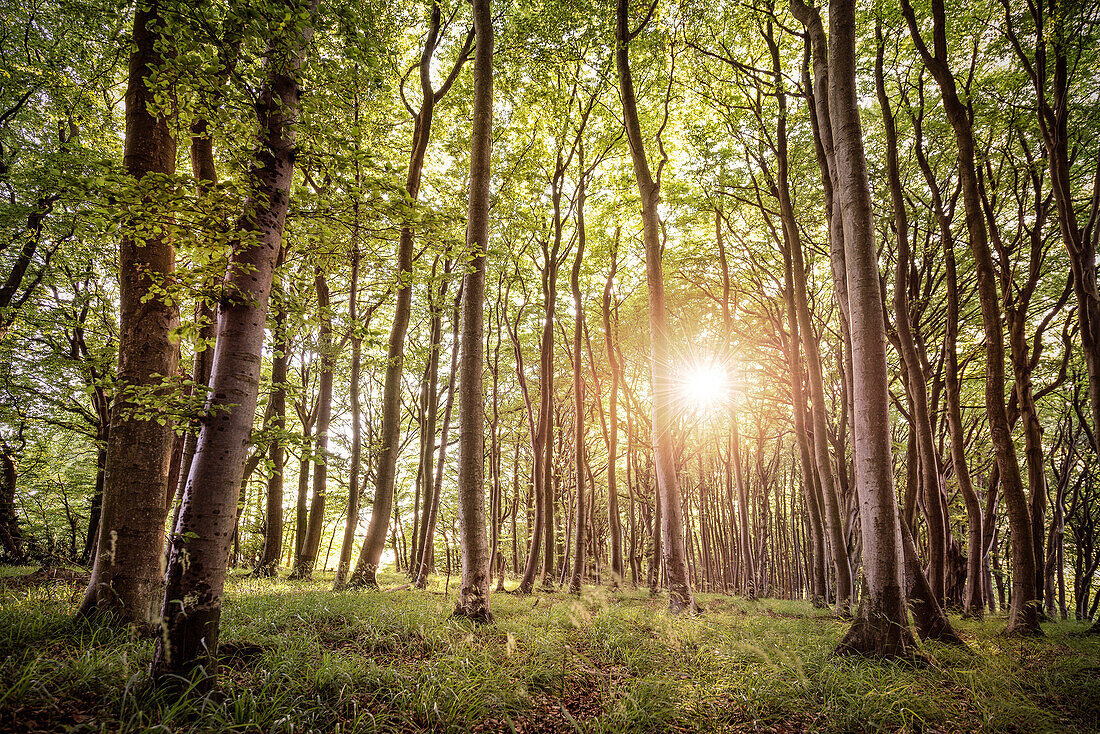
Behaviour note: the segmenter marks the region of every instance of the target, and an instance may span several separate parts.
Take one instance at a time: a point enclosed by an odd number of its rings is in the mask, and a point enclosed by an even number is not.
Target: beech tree
[[[157,397],[165,397],[165,381],[175,375],[178,352],[171,335],[179,320],[176,308],[166,291],[173,274],[175,254],[169,226],[158,225],[156,201],[176,167],[176,142],[173,129],[174,114],[157,85],[155,74],[165,69],[172,39],[164,35],[166,8],[160,0],[139,5],[134,15],[133,40],[127,80],[125,169],[136,185],[133,213],[119,250],[120,312],[118,387],[115,392],[105,458],[103,491],[93,571],[79,614],[85,616],[113,615],[121,622],[147,626],[154,623],[161,580],[164,520],[170,495],[169,474],[173,443],[173,426],[156,407]]]
[[[298,74],[313,32],[312,19],[316,4],[288,4],[297,21],[284,27],[284,35],[268,40],[265,79],[257,109],[256,161],[249,173],[254,187],[238,223],[240,240],[233,252],[224,284],[228,294],[218,312],[218,335],[212,362],[211,392],[184,496],[179,520],[173,534],[162,609],[164,632],[157,639],[153,665],[154,677],[185,676],[201,667],[211,677],[217,670],[217,647],[228,553],[232,539],[234,518],[259,387],[261,351],[269,299],[282,238],[294,168],[295,126],[300,92]]]

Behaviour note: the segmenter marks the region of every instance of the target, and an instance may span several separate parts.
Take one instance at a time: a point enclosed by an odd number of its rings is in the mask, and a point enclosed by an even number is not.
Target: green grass
[[[1100,728],[1100,640],[1080,635],[1081,625],[1048,624],[1042,641],[1000,637],[1003,620],[956,621],[971,651],[926,644],[927,664],[882,663],[830,655],[846,624],[804,603],[699,595],[708,613],[692,620],[667,616],[664,599],[641,591],[590,590],[579,599],[563,594],[491,597],[497,623],[483,628],[448,619],[455,600],[437,583],[427,590],[331,593],[328,580],[304,583],[234,577],[229,584],[223,622],[221,687],[208,696],[159,693],[147,684],[152,643],[121,631],[70,621],[80,589],[62,584],[0,590],[0,731],[250,732],[559,731],[613,732],[690,731],[757,732],[950,731],[1089,732]],[[404,578],[383,577],[383,585],[403,585]]]

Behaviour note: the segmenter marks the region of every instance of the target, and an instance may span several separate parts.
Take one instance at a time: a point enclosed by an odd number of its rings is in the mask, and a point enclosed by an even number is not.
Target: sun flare
[[[681,391],[686,402],[695,409],[701,411],[715,410],[729,399],[730,381],[727,372],[722,366],[711,362],[705,362],[688,366],[683,372],[681,380]]]

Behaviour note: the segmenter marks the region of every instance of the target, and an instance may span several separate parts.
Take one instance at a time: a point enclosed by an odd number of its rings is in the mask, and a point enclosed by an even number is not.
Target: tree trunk
[[[233,253],[227,274],[214,357],[207,417],[201,429],[169,561],[163,609],[164,632],[157,637],[152,668],[155,680],[164,681],[170,676],[187,676],[201,666],[211,685],[217,668],[217,647],[227,555],[232,538],[234,516],[258,394],[265,321],[276,259],[280,250],[293,170],[296,119],[300,92],[297,77],[313,29],[308,20],[286,28],[286,37],[269,41],[266,78],[258,98],[259,135],[251,175],[252,191],[238,225],[244,236]],[[296,17],[303,10],[312,18],[316,4],[288,7]],[[279,49],[289,44],[289,55]]]
[[[967,513],[968,538],[967,580],[962,612],[967,616],[981,618],[984,614],[984,593],[983,572],[985,551],[984,520],[981,502],[974,488],[966,456],[966,435],[961,412],[961,396],[957,345],[960,323],[959,288],[951,222],[946,212],[935,176],[923,150],[921,121],[918,116],[914,121],[914,151],[930,192],[944,253],[947,306],[944,348],[944,376],[946,417],[950,436],[951,463]]]
[[[488,236],[493,103],[493,55],[494,37],[490,0],[472,0],[476,40],[471,137],[467,245],[472,260],[463,284],[461,351],[459,370],[459,410],[458,511],[462,569],[462,579],[455,615],[487,624],[493,619],[489,601],[489,552],[486,536],[483,482],[484,478],[483,434],[484,430],[483,371],[483,315]]]
[[[170,422],[154,419],[142,402],[164,392],[156,386],[177,373],[178,348],[171,338],[179,317],[172,301],[156,296],[160,288],[173,277],[175,255],[173,241],[166,235],[143,239],[132,233],[123,236],[119,255],[120,297],[119,364],[107,449],[104,491],[96,555],[89,584],[78,615],[85,617],[109,615],[121,622],[147,626],[154,623],[162,582],[162,560],[173,430]],[[162,67],[170,40],[163,35],[163,17],[159,0],[150,0],[136,9],[127,83],[124,169],[150,195],[142,198],[148,206],[157,186],[149,181],[175,172],[176,147],[172,116],[146,82],[146,76]],[[130,223],[144,229],[136,219]]]
[[[24,559],[23,538],[15,506],[15,493],[18,475],[15,458],[6,442],[0,439],[0,561],[14,565],[22,563]]]
[[[302,549],[290,578],[307,580],[311,578],[317,559],[324,529],[327,494],[328,444],[332,407],[335,358],[332,340],[332,320],[328,285],[322,270],[316,269],[315,281],[320,319],[319,346],[321,353],[321,370],[319,376],[318,395],[314,441],[313,495]]]
[[[873,213],[855,83],[855,3],[851,0],[834,0],[829,9],[830,27],[828,52],[829,112],[836,158],[836,194],[842,215],[845,267],[852,343],[855,475],[860,504],[863,562],[866,588],[853,624],[836,651],[888,658],[910,654],[915,644],[908,626],[896,500],[893,483],[887,361]],[[820,15],[797,0],[792,1],[791,10],[807,28],[820,26]]]
[[[377,587],[376,573],[384,547],[393,506],[395,474],[400,442],[402,374],[405,338],[411,314],[411,306],[414,235],[411,221],[402,226],[396,259],[396,301],[388,348],[381,414],[381,440],[378,452],[378,466],[375,476],[375,493],[370,521],[355,572],[348,583],[354,587]],[[422,98],[421,110],[414,115],[414,131],[406,184],[406,192],[410,201],[415,203],[418,199],[427,147],[429,143],[435,105],[450,86],[467,54],[469,39],[450,75],[438,91],[432,89],[431,70],[434,53],[438,45],[441,17],[439,4],[433,3],[429,30],[422,51],[419,64]]]
[[[618,501],[617,469],[618,453],[618,395],[621,376],[621,365],[616,355],[615,339],[611,324],[611,316],[614,281],[618,266],[618,243],[620,231],[617,226],[610,255],[611,265],[603,293],[602,308],[603,323],[610,374],[608,424],[608,464],[607,473],[609,520],[610,528],[612,585],[617,586],[623,582],[625,575],[622,546],[622,526]]]
[[[636,32],[629,31],[629,0],[616,0],[616,59],[625,125],[641,202],[649,314],[652,392],[652,434],[655,468],[662,512],[662,553],[670,591],[669,610],[674,613],[699,611],[693,596],[684,543],[684,528],[680,489],[675,463],[672,433],[674,410],[669,341],[662,267],[662,250],[659,231],[658,206],[660,195],[660,176],[665,158],[658,166],[656,180],[651,173],[643,140],[629,60],[629,45]]]
[[[579,595],[584,580],[587,520],[585,490],[585,468],[586,462],[585,439],[583,362],[581,353],[584,324],[584,307],[580,285],[580,271],[583,260],[585,245],[584,207],[585,199],[585,180],[582,172],[577,197],[577,212],[578,244],[571,273],[571,287],[574,303],[575,316],[573,344],[574,449],[574,465],[576,488],[576,503],[573,571],[569,591]],[[584,170],[583,148],[579,162],[580,170]]]
[[[255,570],[257,576],[276,577],[281,554],[283,530],[283,509],[285,454],[286,402],[289,359],[289,344],[286,331],[286,312],[277,301],[274,322],[274,336],[271,379],[272,383],[271,406],[271,428],[273,433],[268,447],[271,470],[267,484],[265,532],[264,546],[261,559]]]
[[[356,532],[359,522],[360,498],[360,476],[362,437],[360,391],[362,342],[358,328],[359,267],[358,202],[355,207],[355,231],[352,238],[351,267],[348,319],[353,331],[351,338],[352,349],[349,382],[349,397],[351,412],[352,434],[348,492],[348,504],[345,516],[345,525],[333,587],[335,592],[344,588],[350,567]]]
[[[460,324],[459,306],[463,290],[460,285],[453,310],[452,349],[447,401],[444,413],[439,451],[436,463],[429,508],[425,510],[424,533],[421,539],[421,552],[416,576],[415,587],[422,589],[426,587],[428,574],[434,570],[434,538],[438,515],[443,473],[446,456],[457,381],[458,362],[460,346],[459,340]]]
[[[884,71],[884,44],[880,22],[876,28],[877,46],[875,65],[876,86],[886,137],[887,177],[893,208],[895,233],[898,245],[894,294],[893,299],[896,318],[896,327],[901,356],[905,365],[916,443],[921,493],[924,499],[923,507],[928,527],[928,583],[935,601],[941,608],[944,604],[946,559],[946,520],[941,506],[936,451],[933,439],[926,380],[917,351],[909,310],[908,289],[908,273],[910,266],[909,226],[903,189],[899,171],[896,127],[885,86]]]
[[[1035,599],[1035,562],[1030,513],[1006,411],[1005,389],[1004,342],[1000,301],[981,200],[975,160],[976,148],[969,110],[959,98],[955,78],[948,66],[945,11],[940,0],[932,4],[934,52],[930,52],[923,40],[910,0],[901,0],[901,5],[917,50],[939,85],[945,111],[954,131],[959,153],[959,176],[968,232],[975,265],[980,306],[982,311],[986,350],[985,406],[997,465],[1008,511],[1012,545],[1013,594],[1007,630],[1009,634],[1042,635]]]

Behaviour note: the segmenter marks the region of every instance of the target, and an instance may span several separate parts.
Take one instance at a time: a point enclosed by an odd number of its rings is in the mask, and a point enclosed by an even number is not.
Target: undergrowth
[[[783,732],[934,731],[1084,732],[1100,730],[1100,639],[1081,635],[1081,624],[1045,624],[1046,637],[1038,640],[1003,638],[1004,619],[954,620],[970,650],[925,644],[923,663],[888,663],[832,656],[846,623],[805,603],[699,594],[707,613],[697,618],[672,618],[665,611],[666,600],[641,590],[589,589],[579,598],[560,592],[529,597],[493,594],[494,625],[482,627],[450,619],[455,597],[436,582],[429,589],[331,593],[328,578],[306,583],[235,576],[228,584],[220,651],[220,687],[205,695],[157,691],[148,682],[152,643],[116,629],[72,621],[80,585],[60,583],[0,590],[0,731],[244,732],[403,732],[407,731],[628,732],[675,731]],[[398,587],[405,579],[383,575],[383,586]]]

